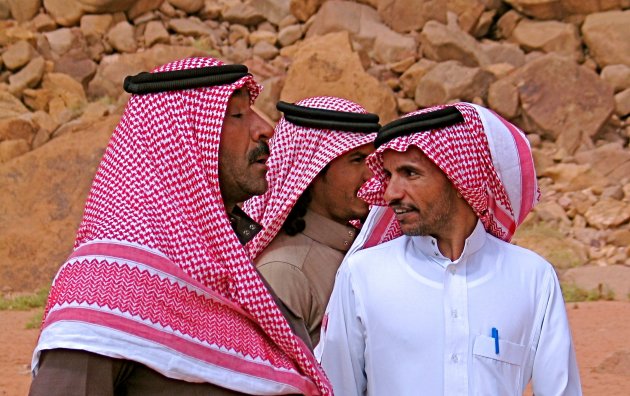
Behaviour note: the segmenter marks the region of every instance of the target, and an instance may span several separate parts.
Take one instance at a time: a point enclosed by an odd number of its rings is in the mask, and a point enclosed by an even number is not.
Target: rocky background
[[[122,78],[179,58],[205,54],[233,63],[246,63],[265,89],[256,106],[272,120],[277,120],[276,100],[294,101],[313,95],[338,95],[359,102],[386,122],[404,113],[435,104],[464,100],[488,106],[525,130],[532,145],[543,197],[513,242],[538,251],[555,265],[563,283],[623,300],[630,298],[630,121],[630,0],[210,0],[0,0],[0,293],[30,291],[48,284],[71,248],[93,174],[129,96],[122,91]]]

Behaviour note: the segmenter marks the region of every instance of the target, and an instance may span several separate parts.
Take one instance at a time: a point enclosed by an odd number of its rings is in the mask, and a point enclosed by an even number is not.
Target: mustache
[[[270,150],[268,144],[265,142],[259,142],[257,146],[252,150],[249,152],[248,156],[248,160],[250,164],[252,164],[259,160],[261,156],[269,156],[270,154]]]

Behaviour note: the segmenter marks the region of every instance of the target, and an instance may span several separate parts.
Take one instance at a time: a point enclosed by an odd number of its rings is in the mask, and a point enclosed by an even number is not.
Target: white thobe
[[[474,231],[466,241],[464,251],[459,259],[452,261],[441,254],[433,237],[401,237],[389,242],[350,254],[339,269],[316,354],[332,383],[336,396],[355,395],[521,395],[531,379],[534,395],[581,395],[579,373],[564,303],[555,270],[548,262],[533,252],[505,242],[486,233],[479,221]]]

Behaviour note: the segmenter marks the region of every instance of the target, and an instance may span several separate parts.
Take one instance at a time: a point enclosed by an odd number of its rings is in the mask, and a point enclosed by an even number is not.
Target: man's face
[[[272,127],[250,107],[248,91],[244,87],[236,91],[229,100],[222,128],[219,150],[219,180],[222,197],[227,207],[246,200],[255,195],[263,194],[267,189],[267,182],[265,178],[267,170],[266,162],[269,155],[268,139],[272,138],[273,132]]]
[[[399,152],[392,150],[386,150],[383,154],[384,169],[389,182],[384,195],[384,199],[394,211],[403,233],[407,235],[428,235],[437,236],[446,234],[453,225],[457,206],[463,204],[463,200],[457,196],[457,192],[444,173],[416,147],[410,146],[406,152]]]
[[[357,193],[360,188],[372,175],[365,162],[365,158],[375,149],[371,143],[354,149],[340,156],[329,163],[326,171],[317,176],[312,185],[312,199],[309,208],[342,224],[346,224],[350,220],[362,219],[366,217],[369,211],[368,204],[357,197]]]

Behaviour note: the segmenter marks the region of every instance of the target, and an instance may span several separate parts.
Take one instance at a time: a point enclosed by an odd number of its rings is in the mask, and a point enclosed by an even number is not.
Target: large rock
[[[173,46],[158,44],[145,51],[132,54],[115,54],[104,57],[100,63],[95,76],[89,84],[87,93],[89,98],[96,98],[106,96],[113,98],[118,98],[123,92],[123,81],[126,76],[136,74],[142,71],[149,71],[162,64],[187,57],[196,56],[204,56],[203,51],[190,47]]]
[[[290,0],[249,0],[250,6],[255,9],[259,13],[264,16],[266,20],[278,26],[282,20],[286,17],[291,14],[289,6],[290,4]]]
[[[630,87],[630,66],[620,64],[618,65],[610,65],[603,68],[600,74],[600,78],[610,84],[613,89],[615,93],[622,91]]]
[[[614,228],[629,221],[630,219],[630,205],[629,203],[608,198],[603,198],[585,212],[585,217],[589,224],[598,229]]]
[[[319,7],[326,1],[324,0],[291,0],[289,5],[291,13],[299,20],[303,22],[307,20],[318,11]]]
[[[493,82],[494,78],[492,74],[479,68],[473,68],[464,66],[456,61],[449,61],[440,63],[435,66],[422,77],[418,83],[415,93],[415,101],[418,106],[423,107],[427,107],[445,103],[454,100],[472,101],[477,97],[485,97],[489,86]]]
[[[564,17],[576,14],[583,15],[614,9],[619,9],[623,6],[628,7],[624,0],[608,0],[604,1],[598,0],[504,0],[516,9],[526,15],[540,20],[563,19]]]
[[[71,251],[76,231],[81,218],[84,204],[94,174],[110,135],[119,117],[113,116],[92,125],[84,132],[63,136],[48,143],[39,148],[0,166],[0,188],[3,192],[0,196],[0,260],[3,264],[0,268],[0,290],[27,291],[49,284],[56,271]]]
[[[630,175],[630,151],[626,150],[620,143],[608,143],[594,149],[579,152],[574,155],[576,163],[588,166],[602,175],[612,180],[618,181]]]
[[[29,113],[29,110],[25,107],[23,103],[13,95],[6,91],[0,90],[0,120],[5,118],[9,118],[18,116]]]
[[[623,64],[630,66],[630,10],[624,11],[613,11],[591,14],[587,16],[582,27],[582,35],[591,55],[600,67],[604,67],[608,65]]]
[[[343,97],[354,101],[364,106],[368,111],[378,113],[381,117],[381,122],[387,122],[397,117],[395,100],[391,90],[363,70],[358,54],[352,51],[348,32],[339,32],[305,40],[300,46],[296,53],[290,66],[281,96],[282,101],[294,102],[307,97],[325,95]]]
[[[329,33],[345,31],[349,33],[352,41],[360,44],[363,49],[371,49],[378,33],[384,29],[388,29],[382,22],[377,12],[372,8],[368,6],[348,1],[332,0],[323,4],[320,9],[314,17],[306,33],[307,38],[324,35]]]
[[[420,36],[420,40],[422,45],[422,51],[425,57],[438,62],[453,60],[457,61],[466,66],[474,67],[487,65],[489,61],[488,57],[482,49],[479,43],[471,36],[457,27],[452,25],[445,25],[435,21],[428,21],[424,27]]]
[[[422,29],[428,21],[438,21],[446,24],[448,12],[452,13],[455,17],[460,28],[464,31],[470,33],[476,28],[485,8],[483,1],[476,0],[377,0],[377,7],[379,14],[386,24],[396,31],[402,33],[416,31]]]
[[[422,29],[427,22],[431,20],[446,23],[447,2],[442,0],[378,0],[378,12],[384,22],[394,30],[400,32],[408,32]]]
[[[41,0],[9,0],[10,10],[11,8],[11,14],[14,19],[20,22],[26,22],[31,20],[39,11],[41,4]]]
[[[2,60],[6,68],[10,70],[15,70],[20,68],[27,64],[31,60],[35,53],[35,49],[33,47],[27,40],[21,40],[16,43],[11,45],[10,45],[2,55]]]
[[[519,46],[528,52],[535,51],[541,51],[547,53],[555,52],[555,53],[568,56],[577,61],[582,59],[581,41],[577,29],[573,24],[554,21],[533,21],[526,19],[522,19],[515,27],[509,39],[519,44]]]
[[[582,143],[587,141],[599,131],[614,111],[614,101],[611,88],[598,77],[592,70],[578,65],[570,59],[549,53],[529,63],[495,83],[513,87],[518,93],[524,130],[544,135],[554,140],[569,153],[574,153]]]

